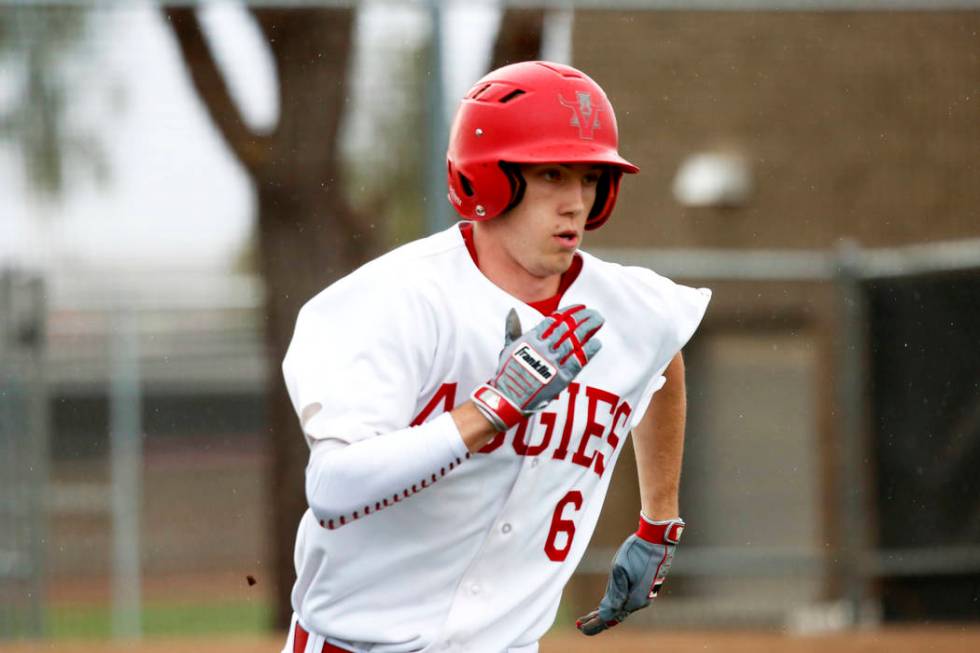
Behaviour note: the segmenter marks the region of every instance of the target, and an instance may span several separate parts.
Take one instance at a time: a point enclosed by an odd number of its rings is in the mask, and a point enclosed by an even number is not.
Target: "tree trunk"
[[[363,235],[352,232],[336,215],[347,210],[338,190],[313,196],[296,194],[275,184],[265,183],[258,187],[258,202],[262,217],[259,224],[261,272],[267,288],[265,322],[267,350],[270,363],[268,383],[268,424],[271,455],[268,498],[270,535],[276,592],[275,621],[277,627],[285,629],[291,616],[290,593],[295,577],[293,551],[297,526],[306,506],[304,487],[304,468],[309,455],[283,381],[280,365],[291,337],[298,312],[302,305],[324,287],[364,261]]]
[[[279,365],[289,344],[299,308],[311,297],[375,253],[374,233],[354,216],[343,195],[337,156],[337,133],[347,97],[347,74],[353,27],[353,13],[351,9],[287,8],[251,10],[270,45],[279,79],[280,120],[271,134],[254,133],[245,125],[211,53],[192,7],[166,8],[164,13],[175,33],[193,83],[219,132],[251,177],[257,191],[260,266],[265,285],[265,341],[270,368],[268,382],[268,430],[271,453],[268,503],[272,568],[269,581],[275,586],[275,627],[286,628],[291,615],[290,592],[294,580],[293,551],[296,528],[305,509],[304,472],[308,452],[286,392]],[[539,57],[544,11],[508,9],[504,14],[494,54],[494,66]]]
[[[268,522],[273,566],[265,580],[275,587],[275,626],[282,629],[288,624],[291,611],[289,596],[295,576],[292,555],[297,524],[306,508],[303,481],[308,452],[283,383],[280,365],[290,341],[298,311],[305,301],[365,260],[373,250],[372,232],[355,219],[344,197],[337,157],[337,133],[347,97],[347,73],[353,26],[353,12],[349,9],[296,8],[251,10],[271,49],[279,81],[280,119],[271,134],[257,134],[248,128],[232,98],[191,7],[167,8],[164,12],[174,31],[192,81],[219,132],[250,175],[257,193],[260,271],[265,283],[265,342],[269,364],[267,425],[270,447]]]
[[[535,60],[540,58],[545,10],[541,9],[526,9],[508,8],[503,13],[491,60],[491,70],[498,68],[505,65],[522,61]]]

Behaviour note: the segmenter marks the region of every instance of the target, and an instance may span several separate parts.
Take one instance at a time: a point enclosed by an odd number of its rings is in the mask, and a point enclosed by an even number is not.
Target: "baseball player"
[[[577,621],[582,633],[595,635],[648,604],[662,585],[684,525],[676,505],[685,415],[682,348],[700,323],[710,292],[677,285],[649,270],[605,262],[578,249],[585,234],[611,217],[622,175],[639,169],[619,155],[614,110],[599,85],[577,69],[549,62],[525,62],[500,68],[477,82],[461,102],[451,133],[447,160],[449,199],[464,221],[442,232],[401,247],[369,263],[322,291],[303,307],[282,369],[310,451],[305,483],[309,507],[299,525],[295,553],[294,615],[284,653],[452,651],[531,653],[553,622],[563,588],[583,555],[596,524],[614,466],[628,436],[633,436],[641,495],[639,527],[620,547],[599,608]]]

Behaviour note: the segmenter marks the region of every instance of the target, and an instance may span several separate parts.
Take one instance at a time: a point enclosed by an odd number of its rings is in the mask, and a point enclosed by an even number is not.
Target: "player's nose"
[[[565,186],[562,198],[561,210],[562,214],[574,217],[586,212],[590,208],[593,195],[593,191],[591,187],[584,178],[576,175]]]

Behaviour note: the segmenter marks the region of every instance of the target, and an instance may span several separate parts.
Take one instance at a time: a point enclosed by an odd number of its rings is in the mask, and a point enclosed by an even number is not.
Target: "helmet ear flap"
[[[517,206],[523,198],[526,190],[526,182],[518,164],[501,161],[499,165],[509,181],[511,189],[511,198],[507,206],[503,209],[502,214]]]
[[[596,188],[596,194],[592,209],[585,225],[585,230],[593,230],[604,224],[611,214],[615,204],[622,175],[622,171],[608,166],[603,173]]]
[[[494,163],[478,163],[467,166],[456,165],[453,159],[447,157],[448,199],[462,218],[469,220],[480,221],[495,217],[507,209],[507,202],[512,201],[515,191],[523,195],[523,180],[518,171],[512,173],[501,165]]]

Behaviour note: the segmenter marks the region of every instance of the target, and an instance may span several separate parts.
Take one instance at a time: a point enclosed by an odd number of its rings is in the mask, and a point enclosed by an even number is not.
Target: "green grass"
[[[229,633],[242,635],[266,633],[271,621],[271,607],[267,602],[249,601],[147,601],[141,610],[142,631],[144,636],[191,636]],[[109,638],[112,632],[112,614],[110,605],[96,604],[59,603],[49,606],[47,614],[47,631],[52,638],[93,639]]]

